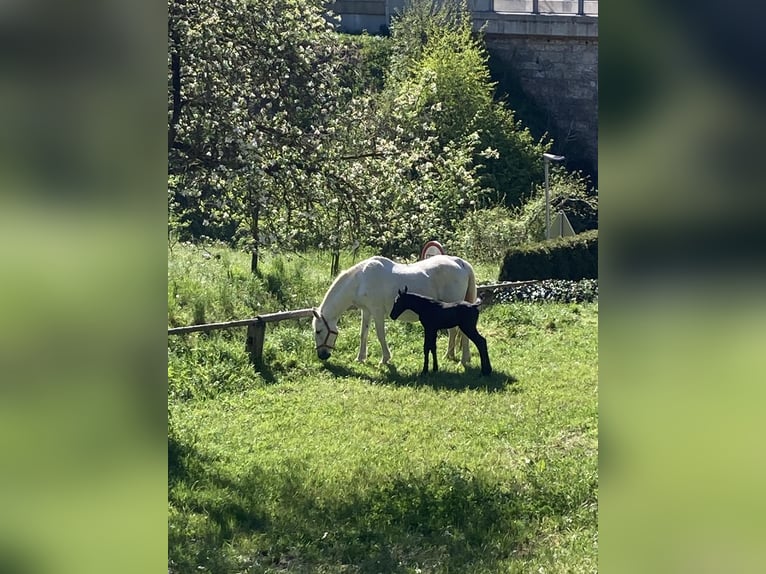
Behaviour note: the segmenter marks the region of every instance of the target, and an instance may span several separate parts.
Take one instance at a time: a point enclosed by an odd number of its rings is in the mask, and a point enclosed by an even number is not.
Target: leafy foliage
[[[395,89],[418,94],[416,119],[422,124],[433,124],[441,145],[475,137],[472,148],[472,158],[483,189],[482,205],[518,205],[533,183],[539,182],[542,174],[542,154],[550,148],[553,142],[535,142],[530,132],[517,120],[505,101],[494,99],[495,86],[490,77],[487,52],[481,39],[473,31],[472,19],[465,2],[447,3],[430,0],[412,0],[404,13],[393,25],[392,85]]]
[[[413,0],[394,24],[392,38],[337,35],[322,0],[169,0],[168,71],[169,235],[173,241],[207,237],[231,242],[252,252],[251,271],[258,269],[258,254],[264,249],[329,249],[336,269],[341,248],[369,247],[388,256],[409,257],[430,237],[448,241],[461,221],[476,209],[518,205],[528,190],[541,180],[541,156],[551,143],[535,142],[504,102],[495,100],[482,39],[474,34],[466,2],[448,3]]]
[[[451,240],[444,244],[448,252],[457,254],[471,261],[500,261],[510,245],[515,245],[523,241],[523,232],[512,210],[502,206],[485,209],[481,209],[469,212],[457,225]]]
[[[560,210],[566,213],[576,233],[582,232],[597,228],[598,199],[597,192],[591,188],[588,178],[580,172],[568,172],[560,166],[551,167],[549,178],[549,196],[551,217]],[[546,237],[545,228],[545,196],[544,183],[540,183],[534,190],[529,198],[513,211],[514,226],[518,240],[514,245],[544,241]]]
[[[472,260],[497,261],[502,259],[509,247],[525,245],[545,240],[545,201],[544,184],[539,184],[531,196],[519,206],[511,209],[500,206],[487,209],[477,209],[466,214],[457,226],[451,240],[445,243],[449,252],[459,254]],[[577,234],[597,228],[598,223],[598,198],[595,191],[590,188],[588,179],[579,172],[568,172],[560,167],[554,167],[550,174],[549,189],[552,216],[559,211],[565,212]]]
[[[383,90],[390,65],[393,46],[389,36],[374,36],[364,33],[357,35],[338,35],[338,40],[344,48],[343,56],[344,61],[342,84],[350,89],[353,96],[362,96],[366,94],[377,93]]]

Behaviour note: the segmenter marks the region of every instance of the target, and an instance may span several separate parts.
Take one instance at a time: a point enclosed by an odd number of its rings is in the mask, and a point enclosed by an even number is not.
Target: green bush
[[[597,190],[591,188],[590,180],[580,172],[567,172],[562,166],[554,166],[550,173],[550,204],[552,217],[559,211],[565,212],[577,234],[597,227],[598,199]],[[544,184],[539,184],[521,206],[513,210],[513,218],[520,234],[520,243],[532,243],[543,241],[545,237],[545,195]],[[583,208],[580,204],[587,207],[588,215]]]
[[[444,244],[449,253],[454,253],[473,261],[491,261],[496,262],[503,256],[510,246],[525,243],[523,231],[511,211],[504,207],[496,207],[489,209],[482,209],[467,213],[463,219],[459,221],[451,240]]]
[[[495,98],[496,86],[490,75],[488,62],[489,58],[482,36],[475,33],[471,13],[466,2],[434,2],[430,0],[413,0],[401,16],[393,22],[391,67],[386,87],[401,97],[396,100],[398,108],[406,101],[409,105],[410,130],[425,136],[434,135],[439,145],[449,147],[461,143],[471,143],[472,158],[483,192],[478,204],[482,206],[502,205],[512,207],[520,205],[531,185],[540,184],[543,176],[542,154],[550,149],[552,142],[545,139],[536,141],[505,100]],[[421,134],[425,126],[430,126],[428,133]]]
[[[365,33],[359,35],[341,34],[337,37],[343,48],[344,65],[341,69],[341,84],[348,89],[353,96],[363,95],[369,93],[377,93],[383,90],[385,78],[389,69],[392,50],[392,44],[389,37],[381,36],[372,36]]]
[[[598,277],[598,230],[593,230],[571,237],[561,238],[512,248],[506,252],[499,276],[499,281],[511,281],[541,279],[560,279],[575,280]]]

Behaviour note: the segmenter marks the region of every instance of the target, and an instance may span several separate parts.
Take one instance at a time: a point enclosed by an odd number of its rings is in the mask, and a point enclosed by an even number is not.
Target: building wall
[[[567,156],[568,164],[584,169],[593,174],[597,175],[598,117],[598,40],[593,38],[487,35],[485,39],[491,57],[500,60],[503,66],[507,66],[524,95],[544,111],[544,127],[554,139],[553,152]]]
[[[371,34],[383,33],[387,31],[392,16],[404,8],[405,0],[337,0],[330,7],[336,14],[340,15],[340,29],[345,32],[356,33],[366,31]]]

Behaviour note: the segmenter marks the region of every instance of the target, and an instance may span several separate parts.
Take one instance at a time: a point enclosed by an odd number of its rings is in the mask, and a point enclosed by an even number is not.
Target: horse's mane
[[[336,278],[335,278],[330,287],[327,291],[319,308],[323,307],[326,301],[335,291],[339,287],[347,282],[357,271],[358,264],[350,268],[340,272]]]
[[[349,281],[353,279],[358,273],[362,272],[370,265],[374,262],[383,263],[388,260],[385,257],[375,256],[359,262],[347,269],[340,272],[331,284],[322,301],[320,308],[323,308],[325,303],[330,296],[336,292],[336,290],[342,287]]]

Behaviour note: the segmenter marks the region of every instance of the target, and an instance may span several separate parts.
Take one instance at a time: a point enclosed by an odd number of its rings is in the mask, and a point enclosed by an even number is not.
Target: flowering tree
[[[393,42],[375,42],[370,61],[387,68],[373,75],[361,60],[363,41],[337,35],[322,0],[168,0],[168,132],[170,225],[186,229],[190,237],[203,235],[244,243],[252,251],[252,270],[257,271],[259,247],[272,244],[301,249],[315,247],[332,249],[335,272],[341,248],[367,244],[388,255],[414,254],[425,239],[447,237],[467,212],[531,185],[526,172],[542,152],[504,107],[493,102],[484,50],[474,35],[465,8],[431,8],[422,20],[406,14],[395,24]],[[409,13],[418,15],[416,1]]]
[[[258,249],[264,234],[275,234],[278,221],[292,222],[297,215],[326,200],[324,186],[317,186],[324,140],[332,136],[332,122],[346,98],[337,78],[342,61],[331,23],[324,18],[322,0],[169,0],[168,50],[168,140],[170,185],[176,201],[192,215],[191,224],[199,235],[208,226],[212,235],[248,237],[253,253],[252,269],[257,269]]]

